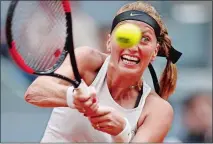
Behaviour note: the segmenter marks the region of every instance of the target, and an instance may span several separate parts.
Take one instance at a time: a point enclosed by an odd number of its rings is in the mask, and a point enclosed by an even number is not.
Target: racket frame
[[[52,68],[46,71],[41,72],[36,72],[31,68],[22,62],[24,62],[25,61],[20,58],[22,58],[18,53],[16,49],[15,41],[13,41],[12,28],[12,24],[14,13],[19,1],[17,0],[15,1],[11,1],[10,5],[8,9],[6,23],[6,35],[8,47],[10,52],[11,56],[16,63],[21,69],[30,74],[38,75],[43,76],[51,76],[62,79],[69,82],[76,88],[81,84],[81,77],[78,70],[75,53],[74,50],[73,33],[72,32],[72,19],[70,3],[69,1],[63,0],[61,2],[63,6],[65,13],[65,17],[66,21],[67,29],[66,28],[67,35],[63,52],[62,51],[62,56]],[[65,76],[55,73],[54,73],[61,65],[65,59],[68,54],[69,54],[70,60],[72,67],[75,80],[72,80],[68,78]]]

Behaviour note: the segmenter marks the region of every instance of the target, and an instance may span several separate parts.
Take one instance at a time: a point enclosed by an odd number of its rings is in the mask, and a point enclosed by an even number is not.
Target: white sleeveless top
[[[113,142],[111,136],[108,134],[94,129],[90,123],[90,121],[80,113],[77,110],[66,107],[62,107],[58,108],[54,108],[42,139],[41,142],[97,142]],[[137,124],[143,108],[146,98],[149,94],[151,90],[150,86],[148,86],[143,80],[143,94],[137,108],[130,109],[126,109],[122,107],[114,101],[109,91],[106,80],[106,74],[110,57],[107,58],[102,66],[95,79],[91,85],[95,87],[97,93],[97,97],[100,104],[101,105],[109,106],[114,108],[124,115],[128,119],[134,133],[136,132]]]

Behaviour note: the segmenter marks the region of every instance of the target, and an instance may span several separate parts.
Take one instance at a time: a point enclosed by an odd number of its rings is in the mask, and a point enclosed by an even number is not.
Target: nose
[[[129,51],[133,53],[138,52],[138,46],[137,45],[130,48],[128,48]]]

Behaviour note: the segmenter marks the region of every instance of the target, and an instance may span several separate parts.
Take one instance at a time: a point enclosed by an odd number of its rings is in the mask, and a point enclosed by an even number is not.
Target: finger
[[[83,107],[83,103],[76,99],[74,99],[73,103],[74,105]]]
[[[90,96],[89,101],[90,99],[92,103],[96,103],[97,101],[96,95],[96,91],[94,87],[89,87],[89,98]]]
[[[105,122],[98,123],[99,127],[105,129],[106,129],[109,128],[107,129],[111,128],[112,129],[113,128],[113,124],[112,123],[108,121],[103,121]]]
[[[96,97],[96,93],[94,88],[93,87],[89,88],[90,90],[89,97],[90,98],[84,101],[81,101],[81,100],[80,96],[75,96],[75,100],[74,101],[76,105],[82,105],[84,107],[91,107],[91,105],[95,102],[96,104],[97,101],[95,97]]]
[[[97,102],[96,92],[95,88],[91,86],[90,89],[90,93],[92,98],[92,102],[95,103]]]
[[[75,104],[75,108],[81,113],[85,113],[87,111],[85,109],[80,106],[76,106]]]
[[[95,117],[90,117],[89,119],[92,124],[98,124],[103,122],[107,122],[110,121],[109,115],[103,115],[105,116]]]
[[[76,99],[82,102],[86,101],[90,98],[89,95],[90,94],[85,94],[83,90],[80,88],[75,88],[74,90],[73,97],[74,95],[74,99]]]
[[[96,113],[99,107],[99,104],[97,103],[93,103],[90,108],[93,112],[93,113],[97,114]]]
[[[86,117],[87,116],[91,116],[96,114],[94,113],[98,110],[98,106],[99,107],[97,103],[92,103],[91,99],[90,101],[89,104],[85,102],[85,103],[77,101],[78,100],[75,100],[73,106],[73,108],[75,108],[79,110],[79,111],[84,113]],[[82,110],[83,109],[85,110]]]
[[[91,117],[96,115],[96,111],[98,110],[99,105],[98,104],[94,104],[88,109],[90,110],[86,111],[85,116],[87,117]]]
[[[79,109],[78,111],[83,114],[85,114],[85,110],[83,109]]]
[[[114,130],[113,128],[109,128],[105,127],[107,128],[103,128],[97,127],[99,128],[94,128],[97,130],[102,132],[107,133],[113,136],[114,136],[116,135],[112,134]]]
[[[103,116],[108,114],[112,111],[110,107],[100,106],[99,107],[97,111],[96,110],[96,115],[92,116],[94,119],[94,117],[98,117]]]
[[[84,90],[83,90],[80,88],[78,88],[74,89],[74,98],[79,100],[80,102],[84,102],[88,100],[92,97],[93,97],[92,103],[93,101],[93,103],[97,101],[95,97],[96,97],[96,91],[94,87],[88,87],[88,91],[87,92],[89,93],[85,93]]]
[[[79,100],[74,100],[73,104],[74,103],[76,105],[80,106],[89,111],[95,111],[94,107],[95,109],[97,107],[97,103],[93,103],[92,100],[92,98],[88,99],[87,101],[83,102],[77,101]]]
[[[92,102],[95,103],[97,102],[97,98],[95,97],[93,97]]]
[[[97,111],[99,107],[99,105],[97,104],[92,104],[92,106],[88,108],[86,108],[87,112],[86,113],[88,117],[95,116]]]
[[[79,101],[75,100],[74,100],[70,107],[70,108],[75,109],[79,109],[77,108],[82,107],[81,103]]]
[[[92,99],[94,98],[90,97],[88,100],[82,103],[82,106],[88,108],[92,106],[93,104],[93,100]]]
[[[113,126],[110,122],[101,122],[103,123],[92,124],[93,128],[98,129],[96,130],[100,130],[105,132],[106,131],[110,131],[111,130],[112,131],[114,127]]]

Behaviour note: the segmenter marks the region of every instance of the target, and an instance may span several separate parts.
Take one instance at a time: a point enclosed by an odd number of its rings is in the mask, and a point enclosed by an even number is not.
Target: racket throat
[[[48,76],[59,78],[68,82],[70,82],[76,89],[80,84],[82,82],[80,82],[76,80],[72,80],[65,76],[59,74],[53,73],[39,72],[35,72],[32,74],[38,75],[45,76],[43,75]]]

